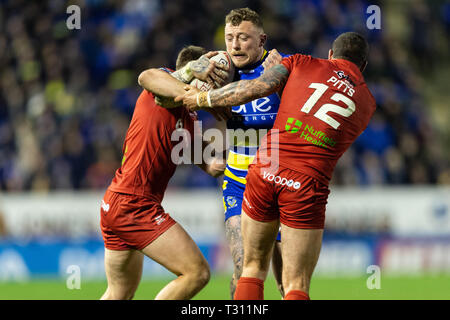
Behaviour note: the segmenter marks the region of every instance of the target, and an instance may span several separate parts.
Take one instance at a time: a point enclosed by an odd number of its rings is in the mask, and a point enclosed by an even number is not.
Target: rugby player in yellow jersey
[[[234,271],[230,286],[230,294],[233,299],[237,282],[241,275],[243,266],[243,249],[241,229],[241,217],[243,194],[245,189],[248,166],[252,163],[259,144],[259,136],[263,137],[267,130],[272,128],[278,109],[280,101],[279,94],[275,93],[269,96],[257,99],[244,105],[232,107],[233,116],[227,123],[228,132],[234,132],[229,138],[231,144],[227,161],[223,186],[223,200],[225,212],[225,226],[226,238],[231,252],[234,265]],[[225,36],[226,50],[230,55],[236,69],[234,81],[258,78],[263,72],[265,66],[275,61],[280,62],[283,56],[273,49],[270,53],[264,48],[267,36],[264,32],[262,22],[258,14],[249,8],[232,9],[225,19]],[[281,294],[284,295],[281,283],[281,270],[282,264],[278,241],[274,247],[272,264],[275,277]],[[279,242],[280,235],[276,238]]]

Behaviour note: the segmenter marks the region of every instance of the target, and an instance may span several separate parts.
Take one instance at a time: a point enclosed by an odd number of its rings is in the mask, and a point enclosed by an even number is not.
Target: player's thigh
[[[276,237],[279,225],[279,220],[265,221],[259,221],[255,220],[247,214],[244,209],[241,216],[242,222],[242,234],[244,249],[244,266],[249,263],[261,264],[259,267],[267,268],[269,263],[273,247]]]
[[[326,206],[329,193],[328,187],[312,177],[306,175],[286,168],[285,168],[278,173],[282,180],[279,186],[278,200],[278,205],[280,216],[280,223],[292,228],[303,229],[323,229],[324,227]],[[282,183],[288,181],[284,184]]]
[[[322,243],[323,229],[297,229],[281,224],[281,252],[283,263],[283,281],[285,280],[289,281],[301,278],[309,279],[311,276],[317,263],[320,253]]]
[[[272,267],[273,273],[278,284],[281,284],[282,280],[282,270],[283,264],[281,250],[281,241],[275,241],[272,257]]]
[[[264,170],[256,166],[252,166],[247,175],[247,182],[242,205],[241,223],[242,235],[244,247],[244,266],[248,263],[255,263],[255,266],[265,269],[268,265],[274,242],[277,234],[279,223],[279,215],[276,203],[276,195],[274,192],[273,183],[264,178]]]
[[[105,248],[105,271],[109,289],[131,291],[136,289],[140,281],[142,275],[143,261],[143,254],[136,250],[112,250]]]
[[[141,251],[147,256],[160,264],[176,275],[180,275],[203,270],[210,270],[206,260],[198,247],[182,226],[176,223],[168,229]]]

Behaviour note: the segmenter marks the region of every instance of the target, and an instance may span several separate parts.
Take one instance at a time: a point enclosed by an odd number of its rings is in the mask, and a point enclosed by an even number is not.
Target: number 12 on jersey
[[[355,103],[351,99],[340,93],[335,93],[330,99],[336,102],[343,102],[347,105],[346,109],[335,104],[327,103],[322,105],[316,112],[314,116],[323,121],[335,129],[336,129],[340,126],[340,122],[328,115],[328,112],[336,113],[345,117],[350,117],[356,109]],[[326,85],[321,83],[311,83],[309,87],[315,90],[302,107],[301,111],[305,113],[309,113],[314,106],[323,95],[330,87]]]

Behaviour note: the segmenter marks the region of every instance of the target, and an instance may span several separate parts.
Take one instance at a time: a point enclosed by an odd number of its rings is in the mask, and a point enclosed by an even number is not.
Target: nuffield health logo
[[[302,125],[302,122],[294,118],[290,117],[287,121],[285,127],[286,132],[295,133],[299,131]]]

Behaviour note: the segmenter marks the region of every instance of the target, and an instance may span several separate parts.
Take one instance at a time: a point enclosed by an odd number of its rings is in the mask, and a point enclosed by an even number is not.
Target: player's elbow
[[[138,77],[138,83],[142,88],[145,82],[146,77],[147,79],[147,71],[149,70],[144,70],[146,71],[141,72]]]
[[[148,69],[144,71],[140,73],[140,74],[138,77],[138,84],[142,87],[146,89],[148,89],[148,85],[151,80],[154,76],[154,70],[152,69]]]
[[[223,175],[226,167],[225,163],[222,165],[217,165],[213,166],[209,165],[207,171],[209,175],[215,178],[217,178]]]

